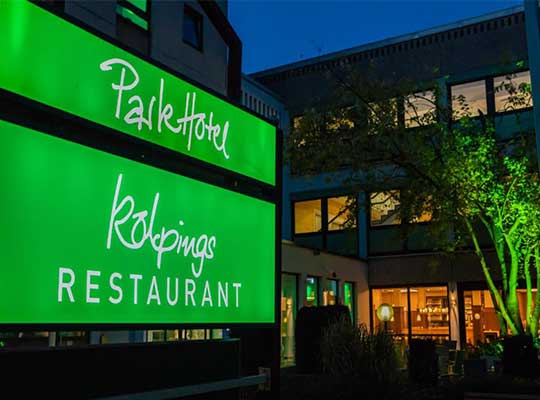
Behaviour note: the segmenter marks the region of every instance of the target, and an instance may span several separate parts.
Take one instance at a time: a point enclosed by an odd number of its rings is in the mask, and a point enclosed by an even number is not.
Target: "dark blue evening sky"
[[[437,0],[407,1],[359,0],[355,1],[335,0],[318,1],[298,0],[294,1],[274,0],[229,0],[229,19],[243,42],[243,72],[249,73],[351,47],[464,19],[523,4],[523,1],[510,0],[444,1]]]

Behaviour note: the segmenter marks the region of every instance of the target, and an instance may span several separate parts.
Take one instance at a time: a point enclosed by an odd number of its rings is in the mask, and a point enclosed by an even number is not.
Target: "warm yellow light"
[[[393,318],[393,307],[386,303],[384,303],[378,306],[376,313],[379,320],[384,322],[389,321]]]

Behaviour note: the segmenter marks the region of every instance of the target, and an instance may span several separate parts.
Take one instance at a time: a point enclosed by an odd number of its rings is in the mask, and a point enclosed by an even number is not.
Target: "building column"
[[[459,351],[460,347],[460,323],[458,301],[458,295],[457,282],[453,281],[448,283],[449,312],[450,336],[450,340],[456,340],[456,347]]]
[[[297,295],[298,303],[298,309],[302,308],[302,307],[306,306],[306,282],[308,274],[306,273],[302,273],[298,275],[299,282],[298,280],[298,291]]]
[[[341,305],[344,305],[344,285],[345,281],[343,279],[339,279],[338,282],[338,294],[337,303]]]
[[[360,206],[358,209],[357,220],[357,224],[358,256],[361,258],[368,258],[368,240],[369,224],[370,222],[367,216],[368,200],[366,192],[360,192],[357,197],[357,201]]]
[[[48,339],[49,343],[49,347],[56,347],[56,343],[57,333],[56,331],[49,331]]]
[[[540,77],[540,10],[538,1],[532,0],[525,0],[524,5],[526,28],[528,55],[528,59],[531,78],[531,84],[533,104],[533,109],[536,143],[536,150],[538,167],[540,170],[540,118],[539,114],[540,108],[540,85],[539,81]]]

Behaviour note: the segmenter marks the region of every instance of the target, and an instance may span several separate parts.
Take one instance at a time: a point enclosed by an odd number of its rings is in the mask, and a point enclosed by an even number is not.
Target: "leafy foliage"
[[[383,331],[370,333],[366,326],[355,327],[347,319],[340,319],[326,328],[321,338],[321,355],[323,372],[336,377],[363,377],[378,382],[386,382],[397,381],[399,372],[399,359],[398,350],[392,337]]]
[[[439,100],[445,98],[436,82],[428,83],[420,92],[415,82],[386,83],[351,74],[333,77],[339,83],[334,104],[311,108],[299,119],[287,141],[287,159],[296,175],[324,175],[329,179],[337,179],[353,193],[361,191],[388,191],[399,188],[400,214],[404,236],[414,229],[414,222],[427,215],[430,219],[429,231],[438,251],[450,252],[472,247],[478,257],[499,318],[502,331],[516,334],[527,332],[536,338],[540,313],[540,296],[533,296],[534,282],[540,282],[540,183],[534,155],[533,134],[521,128],[511,140],[501,141],[491,118],[472,108],[463,96],[452,99],[453,109]],[[515,110],[530,104],[530,84],[513,84],[511,75],[496,90],[504,90],[507,95],[507,110]],[[479,238],[483,231],[487,232],[497,256],[497,263],[489,264]],[[517,291],[520,284],[527,289],[526,320],[524,325],[520,318]],[[349,206],[355,214],[369,205],[351,201]],[[503,284],[500,292],[496,282],[500,279]]]

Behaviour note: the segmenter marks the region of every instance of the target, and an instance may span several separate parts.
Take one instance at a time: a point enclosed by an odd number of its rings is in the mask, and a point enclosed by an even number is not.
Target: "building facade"
[[[406,341],[417,336],[456,341],[458,347],[499,337],[496,315],[478,260],[472,251],[463,251],[450,258],[434,251],[427,230],[429,219],[417,223],[415,233],[404,239],[400,236],[399,196],[391,196],[399,189],[388,187],[349,194],[336,178],[329,184],[325,176],[306,177],[294,175],[285,167],[283,211],[283,237],[296,245],[324,252],[341,254],[367,264],[367,287],[359,287],[358,321],[365,321],[375,330],[380,323],[375,312],[380,304],[387,303],[393,305],[394,313],[388,327],[394,335]],[[524,7],[515,7],[497,12],[414,33],[393,38],[255,73],[251,77],[281,96],[291,116],[291,127],[311,106],[320,109],[335,103],[333,97],[339,84],[335,74],[346,72],[371,75],[374,79],[387,82],[412,81],[418,84],[418,90],[426,91],[425,84],[431,82],[438,86],[439,102],[457,108],[452,99],[462,95],[471,103],[471,107],[492,118],[501,141],[512,138],[519,129],[533,130],[534,123],[532,103],[510,113],[502,106],[509,93],[499,89],[510,74],[517,84],[531,82]],[[350,216],[343,212],[348,199],[356,197],[371,204],[354,217],[354,226],[344,223]],[[311,277],[299,275],[303,286],[297,291],[301,299],[297,305],[312,304]],[[407,116],[407,105],[403,104],[396,115],[396,123],[413,128]],[[525,293],[521,293],[520,302],[525,301]],[[436,90],[426,90],[431,96]]]
[[[366,261],[353,256],[325,251],[302,242],[293,242],[289,233],[290,224],[285,217],[282,222],[283,228],[283,238],[281,248],[282,257],[281,294],[281,360],[283,367],[294,363],[295,320],[298,309],[304,306],[344,304],[349,307],[352,319],[359,323],[370,323],[366,317],[369,313],[368,305],[367,265]],[[282,98],[257,81],[247,76],[242,77],[242,104],[267,118],[274,119],[285,136],[290,132],[290,116]],[[282,199],[283,215],[290,215],[290,194],[292,181],[288,167],[284,165]]]

